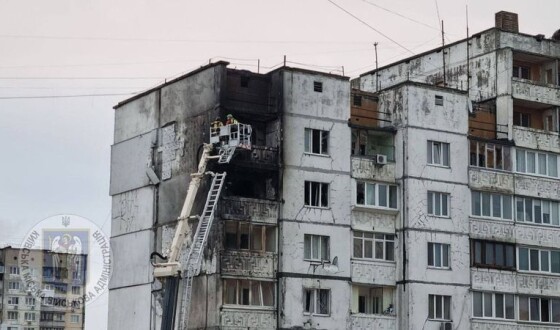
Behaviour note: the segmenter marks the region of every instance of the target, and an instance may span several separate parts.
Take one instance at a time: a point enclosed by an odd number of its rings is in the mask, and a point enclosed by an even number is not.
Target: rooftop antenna
[[[376,93],[379,89],[378,68],[378,57],[377,48],[378,42],[374,42],[375,54],[375,59],[376,77]]]
[[[445,21],[441,20],[441,26],[442,44],[442,50],[443,68],[443,86],[446,86],[446,71],[445,52],[445,48],[444,50],[445,45],[444,26],[444,22]]]
[[[469,23],[468,8],[468,4],[466,4],[466,37],[467,45],[466,43],[467,57],[467,95],[470,95],[470,50],[469,29]]]

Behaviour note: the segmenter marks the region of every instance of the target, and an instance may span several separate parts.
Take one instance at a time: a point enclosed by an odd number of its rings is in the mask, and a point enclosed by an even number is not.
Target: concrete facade
[[[152,276],[149,254],[154,251],[164,253],[170,245],[191,174],[195,171],[201,143],[208,142],[208,126],[216,117],[228,114],[253,127],[253,151],[238,153],[228,165],[212,165],[211,170],[227,172],[226,185],[206,248],[200,275],[194,279],[189,329],[549,329],[560,326],[560,188],[558,160],[560,42],[493,28],[458,42],[361,75],[351,83],[349,78],[285,66],[264,75],[227,68],[227,62],[213,63],[115,106],[115,143],[112,148],[111,193],[113,197],[112,245],[115,267],[110,286],[109,328],[160,329],[163,304],[162,282]],[[199,196],[194,213],[199,212],[206,196]]]

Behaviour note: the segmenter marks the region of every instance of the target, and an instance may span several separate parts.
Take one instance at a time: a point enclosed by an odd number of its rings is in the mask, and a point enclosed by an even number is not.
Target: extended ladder
[[[233,156],[235,152],[236,148],[235,146],[224,146],[220,148],[219,153],[218,163],[222,164],[227,163],[229,163]]]
[[[213,178],[204,208],[198,224],[196,232],[192,243],[187,255],[183,270],[184,278],[184,285],[182,298],[182,302],[180,306],[180,320],[179,329],[187,329],[190,307],[192,291],[192,285],[193,277],[199,273],[201,264],[202,255],[207,241],[214,217],[214,213],[224,184],[226,172],[213,174]]]

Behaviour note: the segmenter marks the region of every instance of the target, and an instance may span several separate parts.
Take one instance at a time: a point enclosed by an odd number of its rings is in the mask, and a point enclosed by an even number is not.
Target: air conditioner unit
[[[374,159],[375,163],[379,165],[383,165],[387,164],[387,156],[385,155],[380,154],[376,154],[375,156],[374,154]]]
[[[442,322],[440,325],[440,330],[452,330],[453,326],[452,328],[452,322]]]

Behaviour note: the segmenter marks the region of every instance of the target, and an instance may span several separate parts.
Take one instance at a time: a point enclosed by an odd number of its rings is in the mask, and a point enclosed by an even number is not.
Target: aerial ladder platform
[[[219,201],[225,181],[226,173],[215,173],[206,170],[209,161],[216,160],[218,164],[229,164],[237,149],[246,150],[251,150],[251,138],[252,130],[251,125],[237,123],[218,127],[210,128],[210,144],[203,144],[203,151],[197,172],[191,174],[191,179],[187,193],[177,224],[173,240],[169,249],[162,255],[156,252],[152,253],[151,258],[157,255],[166,261],[162,263],[152,263],[154,267],[154,277],[165,280],[165,294],[163,302],[163,310],[161,330],[186,330],[188,326],[190,307],[191,307],[193,278],[199,274],[204,251],[213,222],[217,205]],[[213,176],[207,195],[205,205],[200,215],[192,215],[195,200],[202,181],[208,175]],[[189,242],[190,236],[188,219],[198,219],[197,227],[191,243]],[[178,301],[178,290],[182,283],[182,289],[181,302]],[[214,148],[218,150],[218,155],[211,155]],[[178,323],[174,322],[178,311]]]

